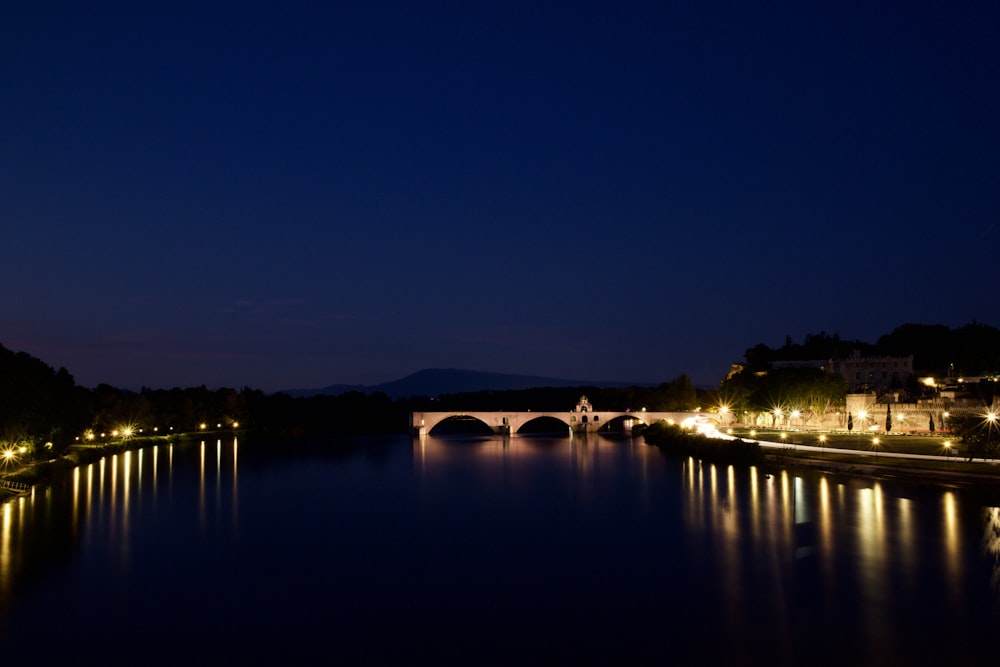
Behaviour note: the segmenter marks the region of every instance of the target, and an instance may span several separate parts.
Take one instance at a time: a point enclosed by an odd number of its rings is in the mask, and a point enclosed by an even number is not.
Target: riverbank
[[[763,449],[761,467],[771,473],[781,471],[826,474],[845,477],[873,479],[976,490],[1000,497],[1000,461],[970,462],[955,455],[956,450],[944,435],[933,438],[902,436],[892,436],[881,443],[882,451],[918,453],[936,451],[938,455],[934,460],[919,460],[879,457],[865,445],[866,440],[853,435],[833,434],[824,437],[811,433],[790,433],[781,438],[781,433],[755,432],[752,439],[748,433],[737,435],[744,440],[776,440]],[[21,495],[30,494],[35,486],[46,483],[55,473],[99,460],[104,457],[127,451],[209,437],[229,436],[252,437],[250,432],[220,431],[203,431],[157,436],[140,437],[104,443],[71,446],[62,456],[50,460],[10,466],[0,471],[0,503]],[[821,442],[843,448],[854,449],[853,453],[810,447]]]
[[[154,446],[172,444],[190,440],[223,435],[230,436],[242,434],[231,429],[224,431],[200,431],[152,436],[145,436],[94,444],[78,444],[70,446],[61,456],[43,461],[34,461],[22,464],[7,462],[0,472],[0,504],[14,498],[32,493],[35,486],[46,483],[57,472],[70,469],[97,461],[107,456]]]
[[[954,488],[980,493],[1000,504],[1000,461],[978,459],[972,460],[959,456],[961,442],[952,442],[952,434],[922,435],[901,434],[731,429],[725,434],[697,434],[666,426],[646,429],[643,437],[648,443],[676,456],[690,456],[720,465],[755,465],[769,474],[777,474],[783,471],[793,474],[825,474],[836,478],[903,482],[914,485]],[[756,450],[735,450],[729,455],[729,441],[752,446]]]
[[[881,459],[877,462],[870,457],[855,455],[852,460],[845,457],[830,458],[812,453],[778,452],[771,451],[764,454],[766,468],[773,470],[786,470],[790,472],[806,471],[840,476],[891,481],[904,481],[909,483],[969,489],[981,489],[991,493],[1000,494],[1000,462],[994,463],[968,464],[957,462],[944,464],[944,468],[927,465],[915,465],[910,461]],[[968,466],[977,466],[973,470]]]

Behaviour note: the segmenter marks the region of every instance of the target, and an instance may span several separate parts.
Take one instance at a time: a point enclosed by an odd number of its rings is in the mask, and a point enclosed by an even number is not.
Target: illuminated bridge
[[[700,412],[649,412],[644,410],[635,412],[595,411],[584,395],[574,409],[566,411],[543,412],[525,411],[491,411],[469,412],[451,411],[411,413],[411,430],[414,435],[426,435],[436,426],[451,418],[471,418],[480,421],[497,434],[515,434],[525,425],[538,419],[553,419],[563,422],[569,432],[595,432],[619,420],[626,431],[638,423],[649,425],[663,419],[680,424],[688,420],[694,423],[712,420],[711,414]]]

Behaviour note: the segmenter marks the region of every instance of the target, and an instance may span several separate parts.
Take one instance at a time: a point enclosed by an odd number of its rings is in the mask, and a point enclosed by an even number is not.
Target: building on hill
[[[856,354],[844,359],[792,360],[777,360],[770,363],[771,369],[814,368],[843,376],[849,386],[856,390],[880,393],[889,389],[900,388],[913,376],[913,356],[899,357],[863,357]]]
[[[772,370],[803,368],[812,368],[841,375],[853,391],[881,394],[891,390],[902,389],[914,376],[913,355],[903,356],[863,356],[857,352],[848,357],[837,359],[772,360],[767,366]],[[726,379],[730,379],[747,368],[744,364],[734,363]]]
[[[778,360],[771,362],[771,368],[775,369],[802,368],[816,368],[821,370],[833,372],[834,368],[834,360],[824,359],[826,360]]]
[[[862,390],[879,392],[894,388],[902,387],[913,375],[913,356],[897,357],[863,357],[859,355],[853,355],[845,359],[835,360],[834,369],[842,375],[851,387]]]

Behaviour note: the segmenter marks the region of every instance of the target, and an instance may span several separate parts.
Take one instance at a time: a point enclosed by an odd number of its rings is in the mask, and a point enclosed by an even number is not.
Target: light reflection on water
[[[26,633],[32,625],[20,618],[66,595],[88,596],[87,605],[119,623],[135,623],[129,604],[148,614],[209,613],[164,602],[216,591],[199,602],[246,628],[255,643],[247,656],[271,649],[262,628],[274,633],[274,651],[291,642],[306,652],[310,625],[270,619],[270,626],[254,616],[278,598],[306,614],[345,626],[338,638],[345,651],[374,631],[354,619],[390,611],[408,619],[407,627],[391,626],[391,634],[422,643],[433,654],[447,651],[429,639],[420,619],[431,616],[463,632],[459,645],[476,644],[503,630],[507,647],[493,653],[498,661],[529,649],[556,659],[628,656],[634,661],[665,657],[692,663],[706,645],[727,664],[751,664],[764,656],[773,664],[902,658],[979,657],[979,634],[996,628],[1000,578],[1000,508],[985,508],[952,489],[913,489],[885,482],[668,460],[639,441],[596,437],[426,437],[373,445],[355,444],[334,456],[301,455],[271,460],[262,451],[221,440],[162,446],[106,457],[0,507],[0,618]],[[948,625],[948,635],[920,631],[928,616]],[[61,608],[62,620],[88,628],[86,617]],[[156,580],[174,568],[185,576]],[[100,588],[109,576],[114,595]],[[175,651],[186,649],[182,631]]]

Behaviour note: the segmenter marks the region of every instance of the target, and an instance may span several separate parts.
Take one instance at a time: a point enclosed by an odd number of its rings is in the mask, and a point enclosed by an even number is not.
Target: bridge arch
[[[496,432],[494,428],[485,420],[480,417],[464,414],[456,413],[450,414],[442,412],[441,417],[431,421],[425,432],[429,433],[433,432],[438,433],[446,432],[459,433],[487,433]]]
[[[609,416],[606,422],[602,424],[599,430],[618,431],[629,431],[635,426],[639,425],[648,426],[654,421],[645,416],[650,413],[633,413],[628,413],[613,415]]]
[[[516,425],[515,433],[529,432],[534,433],[550,433],[561,432],[566,433],[570,428],[569,422],[564,418],[558,417],[551,414],[539,414],[533,417],[523,420],[520,424]],[[541,429],[543,425],[549,430]]]

